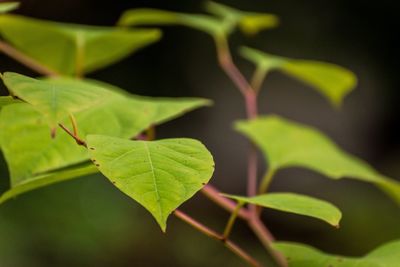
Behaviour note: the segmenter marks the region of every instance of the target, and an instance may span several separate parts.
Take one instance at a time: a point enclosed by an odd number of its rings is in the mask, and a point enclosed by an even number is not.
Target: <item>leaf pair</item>
[[[116,27],[107,27],[89,26],[61,23],[47,21],[15,15],[0,15],[0,35],[21,51],[50,69],[60,74],[69,75],[82,75],[86,73],[94,71],[114,63],[139,49],[159,40],[161,36],[161,31],[154,29],[137,29],[133,30]]]
[[[288,267],[320,267],[322,266],[339,267],[395,267],[399,266],[400,258],[400,241],[398,240],[383,245],[363,257],[358,258],[354,257],[347,257],[336,255],[327,254],[307,245],[287,242],[278,242],[272,245],[273,247],[284,254],[288,262]]]

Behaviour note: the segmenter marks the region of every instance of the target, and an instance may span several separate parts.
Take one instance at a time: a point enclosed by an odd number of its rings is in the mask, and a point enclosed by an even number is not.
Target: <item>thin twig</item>
[[[197,221],[181,211],[175,209],[174,214],[176,216],[193,227],[197,230],[210,237],[216,240],[223,242],[225,246],[251,266],[257,267],[261,267],[261,264],[255,259],[237,245],[230,240],[225,240],[222,235],[221,235]]]
[[[82,146],[87,147],[87,145],[85,141],[81,139],[62,124],[60,122],[58,125],[68,134],[75,140],[77,144]]]
[[[0,51],[19,62],[22,64],[39,73],[46,76],[59,76],[59,73],[43,65],[37,61],[21,52],[5,42],[0,40]]]

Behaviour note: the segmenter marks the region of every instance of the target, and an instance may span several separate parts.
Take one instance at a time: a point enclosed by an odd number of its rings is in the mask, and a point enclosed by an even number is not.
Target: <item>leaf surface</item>
[[[338,227],[342,215],[339,209],[330,203],[326,201],[303,195],[291,193],[270,193],[251,197],[247,197],[231,195],[224,195],[240,202],[253,204],[256,205],[281,211],[312,217],[324,221],[333,226]]]
[[[18,8],[20,4],[19,2],[2,2],[4,3],[0,3],[0,14],[6,13],[14,10]]]
[[[260,117],[256,119],[247,121],[240,121],[236,123],[236,129],[250,139],[261,149],[265,156],[271,171],[291,167],[300,167],[307,168],[320,173],[332,179],[351,178],[375,184],[391,196],[400,204],[400,183],[392,179],[386,177],[380,174],[365,162],[343,151],[326,136],[314,128],[291,121],[275,115]]]
[[[210,179],[214,170],[214,164],[212,156],[203,144],[196,140],[183,138],[177,139],[167,139],[156,141],[134,141],[98,135],[89,135],[87,138],[88,150],[93,161],[102,173],[118,188],[146,208],[154,217],[164,232],[166,228],[167,217],[180,205],[190,198],[206,184]]]

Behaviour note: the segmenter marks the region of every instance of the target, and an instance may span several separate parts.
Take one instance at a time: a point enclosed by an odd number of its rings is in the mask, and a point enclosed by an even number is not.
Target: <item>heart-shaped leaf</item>
[[[28,188],[34,189],[37,180],[41,179],[43,185],[48,177],[41,174],[50,172],[83,162],[89,159],[86,149],[77,145],[74,140],[63,131],[59,132],[53,140],[49,135],[47,122],[41,114],[34,110],[31,105],[23,103],[4,107],[0,115],[0,141],[10,172],[12,189],[33,182]],[[210,101],[204,99],[188,98],[155,98],[124,95],[115,93],[100,105],[91,108],[77,113],[76,119],[79,130],[79,135],[84,136],[88,134],[102,134],[124,138],[132,138],[150,126],[159,124],[172,119],[198,107],[209,105]],[[63,125],[70,125],[68,120],[63,121]],[[102,83],[102,87],[108,86]],[[14,193],[20,190],[13,190]]]
[[[0,3],[0,14],[6,13],[14,10],[18,8],[20,4],[19,2],[2,2],[4,3]]]
[[[154,217],[164,232],[166,228],[167,216],[181,204],[190,198],[208,182],[213,174],[214,164],[212,156],[205,146],[196,140],[183,138],[177,139],[167,139],[156,141],[134,141],[98,135],[88,135],[87,142],[90,156],[99,169],[116,187],[146,208]]]
[[[278,70],[305,83],[315,89],[325,97],[335,106],[339,106],[342,102],[344,97],[355,88],[357,81],[356,76],[350,71],[344,68],[334,64],[316,61],[291,59],[277,56],[265,53],[258,50],[246,47],[242,47],[240,51],[242,56],[255,64],[259,70],[265,74],[272,70]]]
[[[322,220],[335,227],[339,227],[339,222],[342,216],[340,210],[329,202],[308,196],[291,193],[269,193],[252,197],[247,197],[231,195],[225,195],[225,196],[236,200],[240,202],[252,204],[281,211],[303,215]]]
[[[277,242],[272,246],[286,256],[288,263],[288,267],[319,267],[323,266],[336,267],[398,267],[400,260],[400,239],[383,245],[363,257],[350,257],[328,254],[307,245],[288,242]]]
[[[65,78],[59,78],[43,80],[39,80],[15,73],[7,72],[2,75],[3,81],[11,94],[30,104],[46,118],[50,127],[55,131],[57,124],[70,115],[89,108],[97,104],[99,104],[111,95],[110,91],[98,86],[78,80]]]
[[[243,134],[250,138],[263,152],[268,162],[269,167],[271,171],[291,167],[304,167],[321,173],[332,179],[338,179],[346,177],[373,183],[389,194],[400,204],[400,183],[384,176],[379,173],[366,163],[355,157],[348,154],[342,150],[327,137],[314,128],[290,121],[277,116],[267,116],[247,121],[240,121],[236,123],[236,129]]]
[[[49,68],[64,75],[84,74],[107,66],[127,56],[137,50],[159,40],[161,36],[160,30],[150,29],[138,29],[132,30],[115,27],[102,27],[70,24],[53,22],[14,15],[2,15],[0,18],[0,34],[25,54],[33,58]]]

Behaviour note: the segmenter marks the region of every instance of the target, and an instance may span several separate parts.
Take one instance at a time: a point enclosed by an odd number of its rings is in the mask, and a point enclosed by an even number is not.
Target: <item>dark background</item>
[[[243,9],[277,14],[281,20],[280,27],[249,38],[237,33],[232,36],[232,51],[236,52],[238,45],[243,44],[287,57],[322,60],[338,64],[353,70],[359,78],[358,88],[347,97],[341,110],[335,110],[316,92],[278,73],[272,73],[263,87],[260,103],[262,113],[275,113],[317,127],[325,132],[346,150],[368,161],[384,175],[400,178],[399,108],[399,66],[398,43],[395,37],[399,35],[398,10],[396,1],[371,1],[319,0],[303,1],[243,0],[220,2]],[[171,216],[167,234],[162,234],[155,222],[148,213],[98,175],[58,184],[25,194],[0,206],[0,267],[101,266],[243,266],[242,262],[218,243],[203,236]],[[155,96],[198,96],[214,99],[214,107],[199,110],[159,127],[157,131],[158,137],[193,137],[202,140],[215,156],[216,170],[212,183],[225,192],[244,194],[247,144],[244,138],[231,129],[234,119],[245,117],[241,96],[217,65],[212,39],[204,33],[181,27],[165,28],[164,37],[161,41],[114,65],[88,76],[117,85],[136,94]],[[268,211],[264,213],[264,220],[278,239],[304,242],[329,252],[358,256],[385,242],[400,238],[400,212],[394,203],[371,185],[349,180],[333,181],[310,171],[299,169],[291,169],[279,172],[272,185],[272,191],[292,191],[310,194],[334,202],[343,212],[344,217],[339,230],[308,218]],[[136,7],[151,7],[190,12],[202,12],[202,1],[164,1],[24,0],[17,13],[33,17],[58,21],[98,25],[113,25],[125,9]],[[229,215],[198,194],[181,208],[216,229],[221,229]],[[266,253],[243,223],[238,223],[233,238],[254,255],[268,261]],[[36,74],[0,54],[0,71],[14,71],[30,75]],[[2,170],[0,190],[5,191],[9,183],[5,163],[1,160]],[[239,66],[247,76],[254,70],[252,65],[235,56]]]

